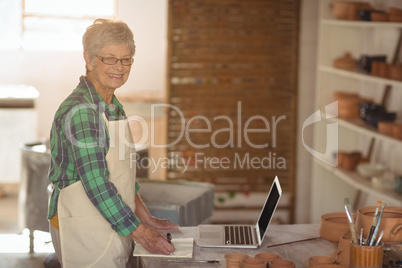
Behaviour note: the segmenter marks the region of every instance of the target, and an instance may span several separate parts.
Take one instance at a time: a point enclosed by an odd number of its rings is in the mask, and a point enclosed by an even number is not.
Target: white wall
[[[85,73],[84,62],[81,51],[68,52],[64,51],[54,51],[0,50],[0,84],[25,84],[34,85],[41,95],[37,100],[38,124],[38,138],[48,138],[54,114],[59,105],[77,85],[79,77]],[[117,13],[119,18],[126,22],[134,32],[137,49],[135,60],[129,80],[116,94],[127,96],[132,95],[137,96],[143,93],[148,96],[154,96],[163,95],[165,91],[166,45],[167,1],[153,0],[142,1],[136,0],[119,0]]]
[[[296,175],[296,202],[295,221],[298,223],[309,223],[310,205],[312,167],[312,157],[303,146],[302,135],[302,127],[303,123],[314,111],[315,80],[317,46],[318,0],[304,0],[301,5],[299,46],[300,46],[299,52],[298,107],[298,123]],[[312,132],[304,131],[304,142],[308,145],[312,146]]]

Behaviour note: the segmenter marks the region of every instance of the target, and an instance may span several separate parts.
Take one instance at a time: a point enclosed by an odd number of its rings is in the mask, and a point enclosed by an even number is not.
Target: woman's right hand
[[[175,248],[174,248],[173,244],[169,243],[165,234],[157,230],[140,223],[136,230],[134,230],[131,234],[137,243],[141,244],[148,252],[156,254],[160,254],[169,255],[174,252]]]

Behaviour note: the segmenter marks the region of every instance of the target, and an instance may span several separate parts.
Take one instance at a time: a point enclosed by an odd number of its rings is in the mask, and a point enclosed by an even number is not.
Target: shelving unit
[[[348,184],[356,189],[376,196],[387,203],[391,203],[398,206],[402,206],[402,200],[401,195],[394,191],[391,191],[384,187],[375,187],[369,179],[361,176],[356,172],[352,172],[339,168],[332,167],[320,161],[315,159],[316,164],[321,166],[329,172],[333,173],[337,177]]]
[[[388,63],[392,59],[400,32],[402,28],[402,23],[384,22],[350,21],[337,20],[333,16],[331,10],[332,0],[322,0],[320,4],[320,10],[318,55],[315,98],[316,109],[321,109],[334,102],[333,95],[334,91],[343,91],[358,94],[363,97],[372,99],[379,104],[386,86],[392,86],[391,96],[387,104],[387,109],[397,113],[397,118],[402,121],[402,81],[373,76],[362,72],[339,69],[333,67],[333,60],[341,56],[346,52],[350,52],[353,58],[357,59],[362,55],[386,55]],[[393,206],[402,206],[402,195],[392,189],[374,186],[370,179],[361,177],[357,172],[349,172],[337,167],[331,166],[318,159],[314,159],[313,164],[311,222],[318,222],[321,215],[328,212],[343,211],[343,201],[345,197],[356,200],[354,209],[365,206],[374,205],[377,200],[382,200]],[[363,155],[367,153],[371,138],[375,141],[375,145],[371,161],[385,165],[390,172],[397,174],[402,174],[402,141],[381,134],[373,127],[365,123],[360,119],[346,119],[335,117],[313,124],[314,142],[314,150],[324,153],[327,141],[326,128],[327,124],[337,124],[338,130],[338,151],[360,151]],[[376,9],[387,10],[390,6],[402,8],[402,1],[374,1],[367,1]],[[336,158],[336,152],[326,152],[332,155]],[[326,118],[324,113],[322,118]]]

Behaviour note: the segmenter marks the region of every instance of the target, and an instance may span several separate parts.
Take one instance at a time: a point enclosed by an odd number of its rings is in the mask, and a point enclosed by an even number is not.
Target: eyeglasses
[[[96,57],[100,59],[103,63],[109,65],[113,65],[117,64],[118,61],[120,61],[122,65],[127,66],[131,66],[134,60],[133,58],[124,58],[120,59],[113,57],[102,57],[97,55]]]

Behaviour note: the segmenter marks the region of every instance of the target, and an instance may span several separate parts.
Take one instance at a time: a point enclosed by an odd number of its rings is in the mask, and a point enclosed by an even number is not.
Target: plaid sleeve
[[[77,109],[73,112],[73,116],[67,121],[70,125],[66,125],[65,130],[66,138],[71,144],[69,148],[73,157],[75,166],[87,194],[91,201],[94,205],[111,225],[114,230],[121,236],[126,236],[136,229],[139,225],[140,221],[127,204],[123,202],[114,184],[108,181],[109,175],[106,162],[107,144],[107,133],[103,122],[99,115],[92,109]],[[138,191],[136,184],[136,192]]]
[[[140,186],[136,181],[135,188],[135,194],[137,194],[140,188]]]

